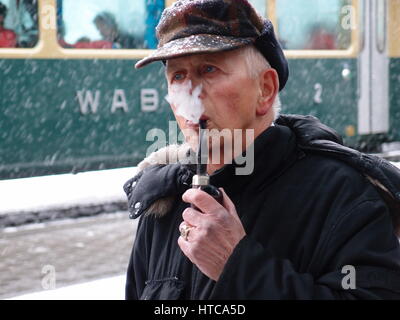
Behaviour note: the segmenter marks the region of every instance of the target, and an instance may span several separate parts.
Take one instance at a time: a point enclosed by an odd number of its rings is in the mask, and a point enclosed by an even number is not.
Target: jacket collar
[[[128,207],[131,218],[136,218],[143,214],[162,217],[172,209],[175,202],[190,186],[195,171],[193,165],[183,165],[196,160],[188,158],[194,153],[189,153],[189,147],[185,145],[178,146],[174,145],[162,149],[152,154],[138,165],[139,173],[124,185],[124,190],[128,197]],[[236,162],[226,165],[211,175],[210,182],[217,187],[222,187],[229,193],[242,188],[249,183],[255,186],[280,175],[288,165],[292,163],[295,157],[293,152],[296,148],[295,137],[289,128],[278,125],[269,128],[256,138],[254,142],[247,152],[254,152],[254,157],[249,157],[250,161],[254,161],[254,168],[250,175],[237,175],[238,169],[248,164],[240,165]],[[171,158],[177,159],[179,163],[171,163],[166,165],[164,161]],[[168,157],[175,153],[176,157]]]
[[[252,183],[261,183],[278,176],[299,156],[296,152],[296,137],[288,127],[279,125],[275,125],[268,128],[256,138],[252,146],[248,148],[247,153],[249,161],[253,161],[253,169],[251,173],[247,175],[240,175],[238,169],[250,164],[240,165],[235,161],[231,164],[226,165],[212,174],[210,178],[210,183],[218,187],[222,187],[226,189],[231,189],[233,184],[243,188],[243,184]],[[254,153],[254,157],[250,156],[249,153]]]

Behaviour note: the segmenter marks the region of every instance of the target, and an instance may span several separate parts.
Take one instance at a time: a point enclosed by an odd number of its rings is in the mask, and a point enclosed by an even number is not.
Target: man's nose
[[[189,79],[191,82],[191,86],[189,91],[190,95],[192,95],[195,89],[202,84],[201,80],[195,77],[190,77],[190,79]],[[203,90],[203,88],[202,88],[200,96],[202,94]]]

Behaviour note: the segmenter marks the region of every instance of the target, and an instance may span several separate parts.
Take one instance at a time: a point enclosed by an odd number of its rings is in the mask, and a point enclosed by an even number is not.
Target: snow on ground
[[[135,175],[137,167],[86,172],[75,174],[66,174],[27,178],[7,180],[0,180],[0,193],[2,196],[2,202],[0,208],[0,215],[6,213],[13,213],[29,211],[36,211],[45,209],[62,208],[79,205],[91,205],[122,201],[126,200],[126,196],[123,190],[123,184],[129,179]],[[400,162],[394,162],[393,164],[400,168]]]
[[[125,300],[125,275],[121,275],[113,277],[102,279],[80,284],[73,285],[51,290],[46,290],[14,297],[7,300]]]
[[[66,174],[38,177],[7,180],[0,181],[0,192],[2,199],[0,209],[0,214],[17,212],[32,211],[43,209],[61,208],[78,205],[90,205],[125,200],[126,196],[123,190],[123,185],[127,180],[135,175],[136,168],[123,168],[121,169],[116,169],[96,171],[73,174]]]

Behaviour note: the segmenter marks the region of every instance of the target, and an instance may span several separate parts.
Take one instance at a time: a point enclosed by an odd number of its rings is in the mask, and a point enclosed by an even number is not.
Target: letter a
[[[343,277],[341,284],[343,289],[345,290],[352,289],[356,289],[356,271],[354,266],[350,265],[345,265],[347,266],[343,266],[341,273],[343,274],[347,274],[347,275]]]

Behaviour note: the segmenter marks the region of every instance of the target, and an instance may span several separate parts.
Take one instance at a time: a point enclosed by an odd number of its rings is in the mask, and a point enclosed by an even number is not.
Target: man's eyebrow
[[[214,55],[209,55],[201,59],[201,63],[206,63],[215,64],[219,66],[225,66],[226,64],[226,59],[220,57],[222,56],[218,55],[220,56]],[[171,60],[167,62],[166,69],[167,73],[170,73],[180,69],[182,69],[182,64],[177,61]]]
[[[204,59],[204,63],[216,65],[216,66],[225,70],[229,69],[229,65],[228,60],[223,57],[219,56],[218,57],[210,56]]]
[[[213,56],[214,55],[210,55],[204,58],[205,63],[206,62],[210,62],[215,63],[223,62],[223,58],[222,60],[221,57]]]
[[[225,59],[221,57],[221,53],[220,52],[219,56],[213,55],[209,55],[206,57],[205,57],[203,61],[206,63],[225,64]]]
[[[172,62],[168,61],[166,67],[166,71],[169,72],[175,71],[175,70],[180,68],[181,66],[180,64],[176,62]]]

